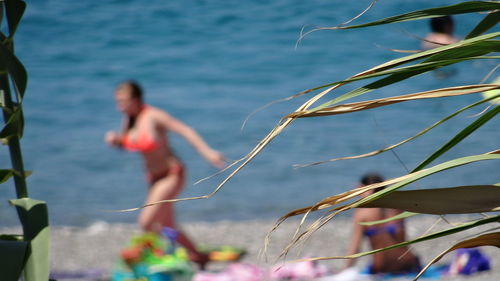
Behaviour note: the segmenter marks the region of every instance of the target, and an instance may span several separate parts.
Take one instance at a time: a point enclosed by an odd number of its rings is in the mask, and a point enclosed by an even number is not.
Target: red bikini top
[[[122,147],[127,150],[133,152],[150,152],[155,150],[158,146],[158,144],[153,137],[146,132],[143,131],[138,133],[137,137],[135,139],[131,139],[127,134],[124,135],[122,141]],[[144,105],[141,111],[145,111],[148,107]]]
[[[133,152],[149,152],[153,151],[157,148],[158,144],[157,143],[151,136],[146,133],[140,133],[135,140],[131,140],[131,138],[126,135],[123,137],[122,142],[122,147],[127,150]]]

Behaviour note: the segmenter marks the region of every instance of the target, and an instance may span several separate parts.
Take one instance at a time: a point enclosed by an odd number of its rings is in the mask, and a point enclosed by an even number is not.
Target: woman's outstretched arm
[[[218,168],[223,168],[225,165],[224,157],[222,153],[211,148],[196,131],[189,126],[173,117],[165,112],[158,111],[157,117],[160,123],[167,129],[179,134],[187,141],[197,150],[199,154],[203,156],[209,163]]]

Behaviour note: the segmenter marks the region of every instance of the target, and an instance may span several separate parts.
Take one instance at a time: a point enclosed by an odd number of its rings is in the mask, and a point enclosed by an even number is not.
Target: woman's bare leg
[[[173,203],[163,203],[145,207],[142,211],[139,217],[139,223],[143,230],[145,231],[160,232],[163,224],[170,227],[175,226],[175,223],[173,209]],[[171,175],[159,180],[151,186],[145,203],[147,205],[163,200],[174,199],[179,192],[182,184],[182,179],[180,175]]]
[[[177,230],[179,235],[177,241],[187,249],[190,255],[190,259],[199,264],[202,269],[208,260],[207,256],[198,252],[196,248],[189,238],[176,226],[174,207],[173,203],[162,203],[144,208],[139,217],[139,223],[143,230],[159,233],[163,227],[169,227]],[[182,174],[173,174],[159,180],[151,187],[146,201],[146,205],[163,200],[174,199],[180,192],[184,183],[184,178]]]

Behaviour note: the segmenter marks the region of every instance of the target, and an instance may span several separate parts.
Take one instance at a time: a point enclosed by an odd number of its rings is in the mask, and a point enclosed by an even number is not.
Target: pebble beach
[[[269,245],[265,254],[263,254],[264,239],[274,224],[274,221],[266,220],[234,221],[204,222],[194,222],[181,225],[182,229],[195,241],[200,244],[213,245],[232,245],[248,250],[241,262],[253,264],[263,268],[269,268],[277,264],[305,257],[332,256],[343,255],[347,250],[347,246],[351,229],[351,222],[346,218],[339,218],[326,225],[315,233],[310,240],[292,250],[284,259],[278,257],[295,232],[298,225],[298,220],[287,221],[274,232]],[[107,280],[120,251],[125,246],[132,235],[140,232],[135,224],[111,224],[104,222],[98,222],[86,227],[55,226],[51,228],[51,271],[56,272],[94,272],[101,276],[100,280]],[[448,222],[440,221],[434,216],[407,219],[407,228],[408,236],[414,238],[425,233],[432,227],[431,231],[445,228],[450,223],[461,221],[461,218],[451,218]],[[422,263],[426,263],[455,242],[462,235],[471,235],[473,232],[421,243],[412,248],[420,256]],[[500,259],[500,253],[496,247],[482,247],[481,251],[491,259],[492,267],[490,271],[467,276],[446,277],[445,280],[468,280],[472,281],[487,280],[500,280],[500,270],[496,265]],[[345,261],[339,260],[320,261],[332,272],[337,272],[342,269]],[[228,264],[217,262],[209,264],[207,270],[214,271],[221,271]],[[370,257],[363,257],[356,263],[361,267],[368,263]],[[20,230],[15,228],[1,228],[2,233],[14,233]],[[450,263],[453,254],[449,253],[439,263]],[[95,281],[90,279],[67,278],[62,280]],[[363,249],[367,250],[369,246],[365,244]],[[393,280],[411,280],[401,278]]]

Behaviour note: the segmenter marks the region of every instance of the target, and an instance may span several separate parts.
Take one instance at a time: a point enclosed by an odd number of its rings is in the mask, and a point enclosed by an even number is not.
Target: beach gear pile
[[[304,261],[279,264],[270,268],[264,268],[251,264],[239,262],[234,262],[230,264],[221,272],[212,272],[204,271],[198,272],[193,276],[193,281],[297,281],[306,280],[329,281],[365,281],[402,279],[407,280],[411,280],[416,276],[417,272],[400,273],[386,273],[370,274],[368,268],[358,268],[354,267],[348,268],[339,272],[330,272],[326,266],[310,260],[304,260]],[[476,248],[470,249],[459,249],[455,251],[455,255],[451,264],[432,265],[421,275],[421,279],[439,280],[445,277],[452,277],[458,275],[468,275],[484,271],[490,270],[491,266],[490,259]]]
[[[452,276],[461,275],[470,275],[478,272],[487,271],[491,269],[490,258],[485,255],[477,248],[463,248],[456,250],[451,265],[450,264],[448,275]]]
[[[164,228],[161,235],[154,233],[146,233],[132,237],[128,247],[121,252],[120,258],[113,271],[111,281],[191,281],[194,271],[192,263],[189,260],[187,250],[176,245],[177,236],[177,232],[170,228]]]

